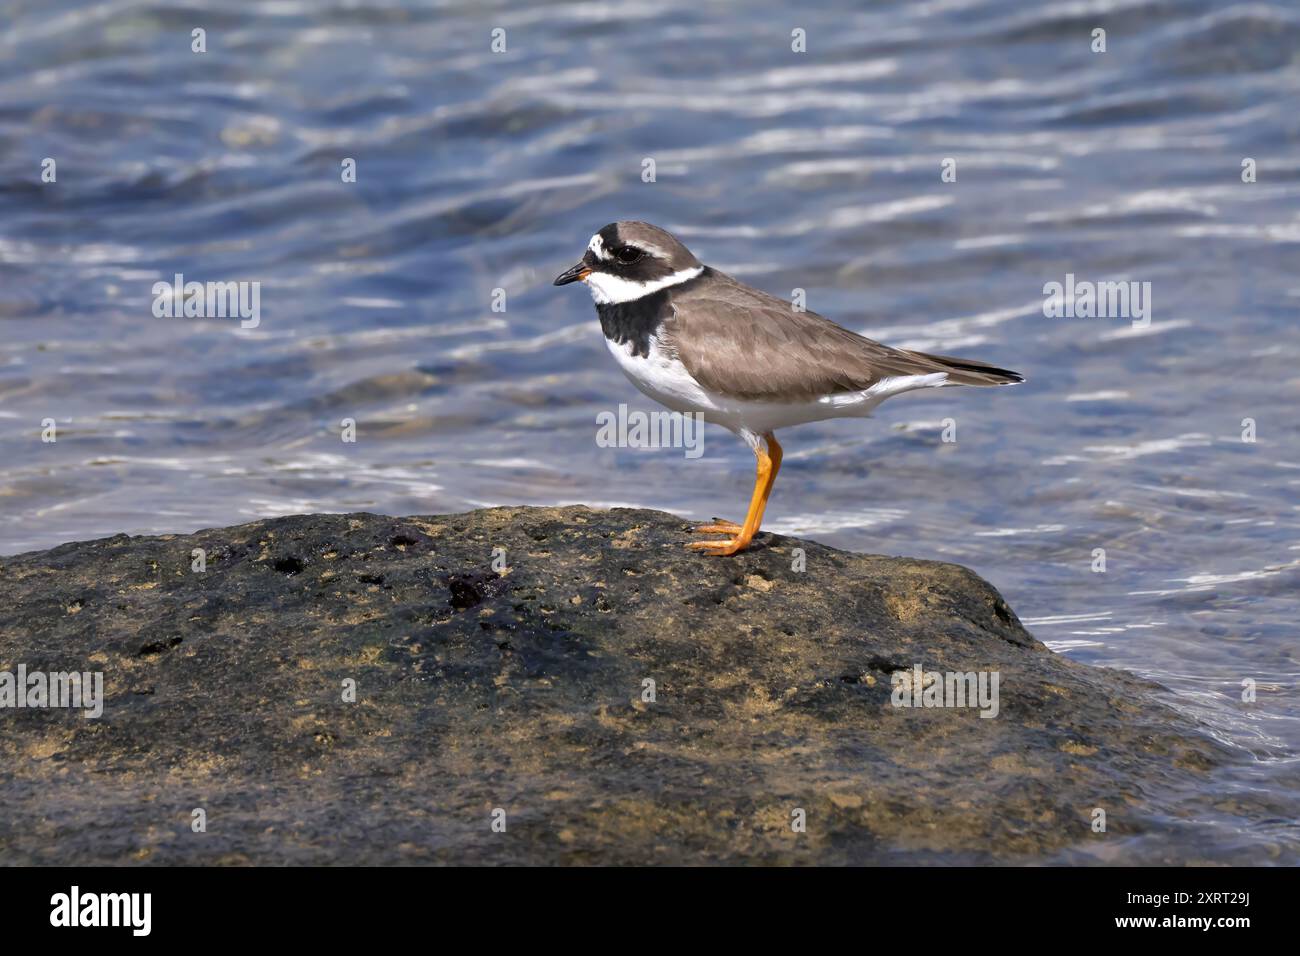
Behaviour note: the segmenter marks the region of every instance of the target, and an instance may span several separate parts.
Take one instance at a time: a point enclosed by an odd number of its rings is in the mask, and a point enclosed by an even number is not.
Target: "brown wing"
[[[893,349],[845,329],[813,312],[796,312],[788,302],[749,287],[709,269],[710,281],[692,283],[672,298],[677,313],[664,324],[664,343],[674,348],[689,373],[707,390],[744,400],[806,400],[832,394],[867,389],[884,377],[947,372],[956,384],[1003,384],[989,373],[1013,374],[990,366]]]

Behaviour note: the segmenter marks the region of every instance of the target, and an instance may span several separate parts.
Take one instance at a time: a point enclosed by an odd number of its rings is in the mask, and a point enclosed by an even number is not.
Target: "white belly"
[[[701,413],[706,420],[738,432],[758,435],[799,424],[846,416],[864,417],[888,397],[918,388],[943,386],[948,378],[946,373],[885,378],[865,390],[788,403],[737,399],[707,391],[693,378],[675,355],[661,348],[656,337],[650,336],[648,357],[632,354],[631,343],[620,345],[606,338],[607,346],[625,374],[641,392],[673,411]]]

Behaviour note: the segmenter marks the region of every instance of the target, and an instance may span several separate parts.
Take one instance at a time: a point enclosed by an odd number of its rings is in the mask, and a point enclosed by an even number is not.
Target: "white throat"
[[[591,272],[584,280],[596,304],[618,304],[634,301],[663,289],[686,282],[700,275],[703,271],[702,265],[692,268],[681,270],[660,279],[644,283],[636,282],[606,273]]]

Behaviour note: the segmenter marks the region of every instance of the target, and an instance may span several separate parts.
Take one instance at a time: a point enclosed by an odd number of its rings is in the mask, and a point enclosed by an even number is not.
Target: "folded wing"
[[[709,391],[738,399],[756,401],[808,401],[824,396],[866,390],[886,378],[947,373],[947,384],[996,385],[1024,381],[1017,373],[975,361],[890,348],[843,328],[815,313],[795,311],[790,303],[744,285],[714,270],[705,270],[714,281],[692,283],[673,298],[677,312],[665,323],[663,338],[697,382]]]

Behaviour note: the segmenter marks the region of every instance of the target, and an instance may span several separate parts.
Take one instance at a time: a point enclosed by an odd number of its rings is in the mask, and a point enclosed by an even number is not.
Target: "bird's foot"
[[[743,530],[742,526],[733,522],[722,519],[715,519],[713,523],[695,527],[693,531],[697,533],[728,534],[735,536],[739,535]]]
[[[695,542],[690,543],[686,547],[714,556],[728,556],[736,553],[748,545],[751,537],[745,535],[743,526],[724,519],[716,519],[711,523],[693,528],[695,533],[719,534],[731,535],[729,539]]]
[[[752,536],[746,536],[741,533],[729,539],[694,542],[685,545],[689,548],[711,556],[728,556],[733,555],[744,549],[749,545]]]

